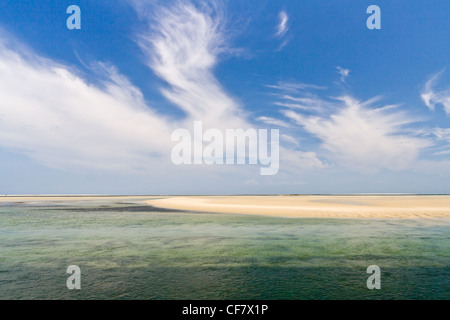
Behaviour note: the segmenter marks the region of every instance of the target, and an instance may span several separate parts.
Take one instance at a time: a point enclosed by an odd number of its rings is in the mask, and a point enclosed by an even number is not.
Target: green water
[[[221,214],[182,212],[158,212],[151,208],[124,204],[92,203],[74,203],[59,207],[19,206],[0,208],[0,299],[450,299],[450,220],[398,220],[294,219]],[[369,265],[378,265],[381,269],[381,290],[369,290],[366,285],[367,277],[366,270]],[[68,290],[66,268],[70,265],[78,265],[81,269],[81,290]]]

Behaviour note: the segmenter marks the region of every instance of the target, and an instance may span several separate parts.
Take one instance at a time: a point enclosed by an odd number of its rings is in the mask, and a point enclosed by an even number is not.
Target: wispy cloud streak
[[[322,147],[332,153],[343,164],[353,167],[374,169],[378,168],[397,169],[405,169],[411,165],[418,155],[421,149],[430,145],[427,140],[415,137],[402,133],[405,126],[414,122],[404,112],[387,113],[383,110],[364,107],[359,103],[350,97],[343,97],[341,100],[344,104],[341,110],[333,114],[328,118],[316,116],[303,116],[290,111],[285,112],[285,115],[292,119],[300,125],[308,132],[322,141]]]
[[[89,83],[79,76],[77,72],[68,67],[40,57],[29,50],[19,46],[8,46],[2,41],[0,48],[0,145],[5,148],[26,154],[44,164],[53,167],[61,167],[84,166],[97,168],[122,169],[128,170],[133,168],[151,165],[151,160],[162,156],[167,151],[167,145],[154,137],[169,136],[170,126],[162,116],[158,115],[147,106],[140,91],[114,68],[98,63],[97,68],[103,71],[101,84],[97,85]]]
[[[430,78],[426,83],[421,93],[421,97],[425,104],[430,110],[434,111],[436,106],[437,105],[441,105],[444,107],[444,111],[448,114],[450,114],[450,89],[444,90],[440,90],[436,91],[435,87],[439,79],[443,72],[443,70]]]
[[[276,36],[280,38],[284,36],[288,30],[288,22],[289,18],[286,12],[285,11],[281,11],[278,16],[279,22],[276,29]]]
[[[348,69],[343,68],[339,66],[336,67],[336,68],[340,76],[340,80],[342,83],[346,83],[346,80],[350,73],[350,70]]]
[[[178,2],[171,6],[158,9],[154,16],[148,16],[149,32],[141,33],[138,42],[147,57],[149,67],[170,86],[162,89],[164,96],[184,111],[189,119],[196,119],[212,125],[234,122],[237,126],[241,121],[241,109],[237,102],[226,92],[213,73],[220,54],[228,50],[225,36],[223,30],[225,21],[221,13],[220,8],[208,6],[201,10],[191,3],[183,2]]]

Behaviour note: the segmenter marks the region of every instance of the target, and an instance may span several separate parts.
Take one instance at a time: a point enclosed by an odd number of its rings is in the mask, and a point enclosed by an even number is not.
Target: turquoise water
[[[207,213],[157,211],[153,208],[121,203],[90,203],[72,202],[60,207],[24,206],[0,207],[0,299],[426,299],[450,299],[450,219],[431,220],[295,219]],[[381,269],[381,290],[369,290],[366,286],[368,265],[378,265]],[[66,268],[70,265],[78,265],[81,269],[81,290],[68,290]]]

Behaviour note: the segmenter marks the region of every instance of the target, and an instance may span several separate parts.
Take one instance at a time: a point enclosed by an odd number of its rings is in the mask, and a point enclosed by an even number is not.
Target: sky
[[[450,2],[437,0],[367,1],[284,0],[280,1],[245,0],[213,1],[75,0],[47,1],[29,0],[25,1],[1,1],[0,6],[0,194],[313,194],[344,193],[413,193],[438,194],[450,192],[450,9]],[[201,121],[204,129],[213,129],[223,133],[231,129],[279,130],[279,170],[274,175],[260,175],[260,164],[203,164],[175,164],[171,156],[177,143],[173,138],[173,131],[182,128],[193,133],[195,121]],[[371,4],[380,7],[381,29],[368,29],[366,21],[372,15],[366,11]],[[80,7],[81,29],[69,29],[67,8],[72,5]]]

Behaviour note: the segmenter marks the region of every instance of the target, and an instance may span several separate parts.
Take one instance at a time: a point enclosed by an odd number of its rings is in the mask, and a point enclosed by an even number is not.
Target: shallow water
[[[167,211],[163,212],[150,207],[127,204],[66,202],[61,206],[0,206],[0,299],[450,299],[450,219],[393,220],[335,219],[295,219],[238,215]],[[369,265],[378,265],[381,269],[381,290],[369,290],[366,286],[367,275],[366,270]],[[81,269],[81,290],[68,290],[66,268],[70,265],[78,265]]]

